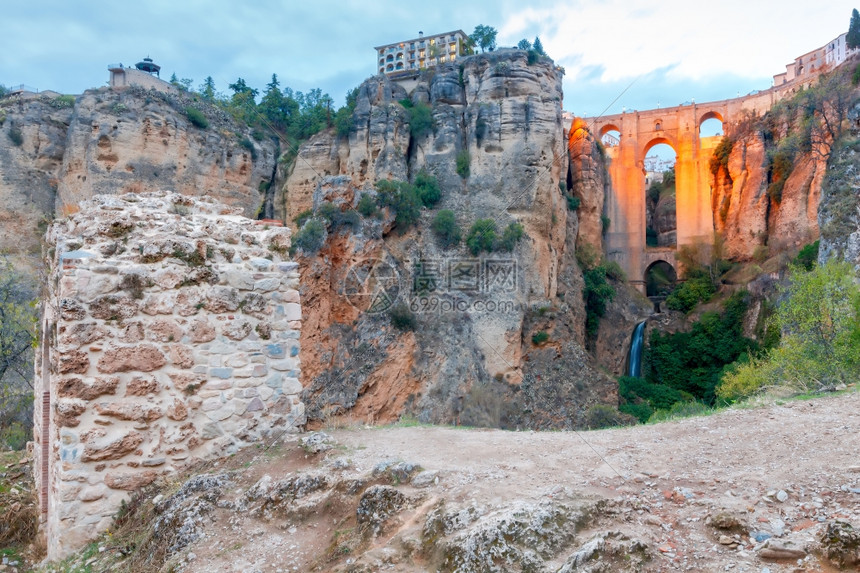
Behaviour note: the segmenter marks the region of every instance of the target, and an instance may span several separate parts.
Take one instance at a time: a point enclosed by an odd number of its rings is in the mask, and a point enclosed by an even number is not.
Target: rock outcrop
[[[725,238],[725,255],[736,260],[748,260],[768,253],[773,254],[786,251],[794,251],[816,239],[819,233],[818,208],[821,198],[821,189],[827,165],[827,157],[812,153],[799,154],[778,198],[769,196],[768,147],[760,132],[752,132],[743,135],[735,141],[726,166],[719,169],[714,178],[712,201],[715,230]]]
[[[102,194],[167,190],[193,196],[210,196],[228,205],[241,208],[245,216],[256,217],[275,171],[278,149],[271,140],[256,141],[246,125],[238,123],[222,110],[189,96],[175,95],[133,87],[120,91],[102,88],[87,91],[73,100],[70,96],[0,100],[0,251],[24,254],[37,252],[45,223],[52,218],[77,211],[77,202]],[[195,127],[185,115],[187,106],[202,110],[209,123],[206,129]]]
[[[317,135],[303,146],[284,187],[288,218],[331,202],[341,211],[355,208],[363,195],[377,195],[373,185],[381,179],[412,180],[422,169],[437,179],[443,195],[438,205],[421,211],[419,222],[409,230],[393,229],[392,211],[384,209],[379,219],[368,215],[350,228],[330,226],[328,242],[319,254],[303,260],[302,297],[315,312],[303,326],[303,363],[309,365],[305,398],[311,420],[348,413],[363,421],[390,421],[407,412],[427,421],[516,427],[536,423],[558,426],[576,425],[589,404],[615,401],[614,381],[591,368],[591,360],[582,350],[584,317],[581,274],[574,255],[579,229],[576,214],[567,207],[568,153],[561,117],[561,73],[548,58],[529,66],[525,51],[506,50],[465,58],[421,75],[411,93],[382,75],[368,80],[360,87],[349,137],[339,138],[330,132]],[[493,218],[500,234],[511,223],[522,224],[524,236],[511,251],[473,254],[463,246],[445,250],[429,228],[439,208],[452,210],[464,236],[477,219]],[[347,295],[344,285],[357,276],[365,279],[383,267],[397,281],[398,291],[390,302],[403,304],[415,321],[415,331],[402,332],[393,327],[389,314]],[[557,384],[570,388],[564,409],[522,396],[521,383],[541,394],[551,370],[559,373]],[[427,105],[434,121],[430,130],[412,130],[413,113]],[[592,204],[592,187],[603,187],[602,166],[588,165],[593,174],[581,190]],[[553,350],[533,344],[531,338],[541,329],[548,329]],[[554,309],[552,323],[533,320],[544,307]],[[589,224],[600,226],[599,212],[590,207]],[[535,417],[518,415],[524,399]]]

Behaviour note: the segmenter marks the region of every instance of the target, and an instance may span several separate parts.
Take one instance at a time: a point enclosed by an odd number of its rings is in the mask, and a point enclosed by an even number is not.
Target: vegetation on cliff
[[[782,336],[778,346],[759,356],[741,362],[726,375],[718,391],[720,397],[731,400],[752,395],[765,389],[777,387],[784,391],[800,393],[827,390],[854,381],[860,373],[860,290],[854,281],[854,271],[849,263],[832,260],[808,271],[798,267],[792,267],[789,285],[783,289],[785,297],[777,308],[775,318]]]
[[[35,342],[36,317],[35,296],[35,287],[30,280],[15,271],[9,262],[0,257],[0,448],[22,449],[31,435],[33,394],[31,383],[33,364],[32,348]]]

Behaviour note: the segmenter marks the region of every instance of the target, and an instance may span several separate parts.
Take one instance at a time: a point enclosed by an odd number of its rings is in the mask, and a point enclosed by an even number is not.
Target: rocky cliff
[[[827,158],[813,153],[803,154],[797,158],[778,199],[767,194],[772,175],[769,171],[768,150],[772,147],[766,143],[760,130],[739,135],[734,143],[727,165],[719,169],[714,178],[712,201],[715,230],[724,236],[727,256],[737,260],[748,260],[760,254],[796,250],[818,237],[817,213]]]
[[[284,186],[288,218],[331,202],[341,212],[355,208],[364,195],[376,196],[375,183],[384,179],[412,181],[422,169],[437,179],[442,192],[439,204],[422,210],[417,225],[405,231],[392,227],[392,213],[385,208],[379,219],[366,215],[348,229],[331,225],[322,251],[302,260],[302,295],[307,311],[302,343],[308,416],[317,421],[346,413],[362,421],[390,421],[407,412],[425,421],[501,426],[581,425],[583,412],[595,402],[616,403],[614,382],[591,366],[592,359],[582,350],[584,317],[581,274],[574,255],[580,225],[575,212],[569,210],[565,196],[569,160],[561,117],[561,73],[548,58],[529,66],[525,52],[508,50],[466,58],[422,74],[410,91],[382,76],[369,79],[360,87],[349,137],[322,132],[303,146]],[[510,253],[500,251],[473,255],[463,244],[446,251],[431,231],[431,222],[440,209],[452,209],[464,236],[477,219],[492,218],[500,232],[511,223],[521,224],[525,234]],[[349,284],[356,279],[370,291],[387,281],[397,287],[389,302],[403,303],[415,329],[397,330],[390,308],[373,307],[373,296],[360,301]],[[429,106],[433,129],[414,130],[415,107]]]
[[[18,100],[9,97],[0,102],[0,250],[21,253],[37,251],[44,222],[55,215],[74,211],[78,202],[100,194],[165,190],[196,196],[209,195],[231,206],[240,207],[246,216],[255,217],[264,199],[265,190],[273,178],[278,147],[271,140],[255,141],[248,128],[217,108],[190,97],[134,88],[118,92],[101,88],[88,91],[72,100],[70,96]],[[200,109],[210,125],[204,129],[193,126],[184,111],[189,106]]]

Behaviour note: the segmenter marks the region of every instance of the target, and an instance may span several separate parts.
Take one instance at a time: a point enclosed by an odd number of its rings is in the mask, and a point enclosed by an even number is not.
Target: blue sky
[[[581,115],[598,115],[632,82],[631,86],[606,113],[675,105],[693,99],[700,102],[730,97],[769,87],[773,75],[800,54],[820,46],[847,29],[853,4],[840,0],[822,2],[726,0],[718,2],[632,0],[546,1],[435,0],[429,3],[312,0],[308,1],[151,0],[136,5],[111,1],[32,0],[4,3],[2,9],[3,31],[0,37],[0,83],[75,93],[107,84],[109,63],[132,64],[148,54],[162,66],[162,75],[193,79],[196,87],[210,74],[221,91],[227,92],[227,84],[242,76],[250,86],[262,88],[276,72],[283,85],[303,91],[319,86],[341,104],[346,92],[376,71],[373,46],[416,36],[419,29],[429,34],[461,29],[469,33],[480,23],[499,29],[498,44],[504,46],[539,35],[549,55],[566,68],[564,108]]]

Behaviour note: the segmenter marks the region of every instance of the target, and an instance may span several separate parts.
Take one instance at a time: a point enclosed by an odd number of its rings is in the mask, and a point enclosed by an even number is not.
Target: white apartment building
[[[417,71],[423,68],[433,67],[438,63],[453,61],[462,55],[463,45],[468,36],[460,29],[455,31],[425,36],[422,31],[417,38],[375,47],[377,58],[377,68],[379,74],[395,74],[399,72]]]

